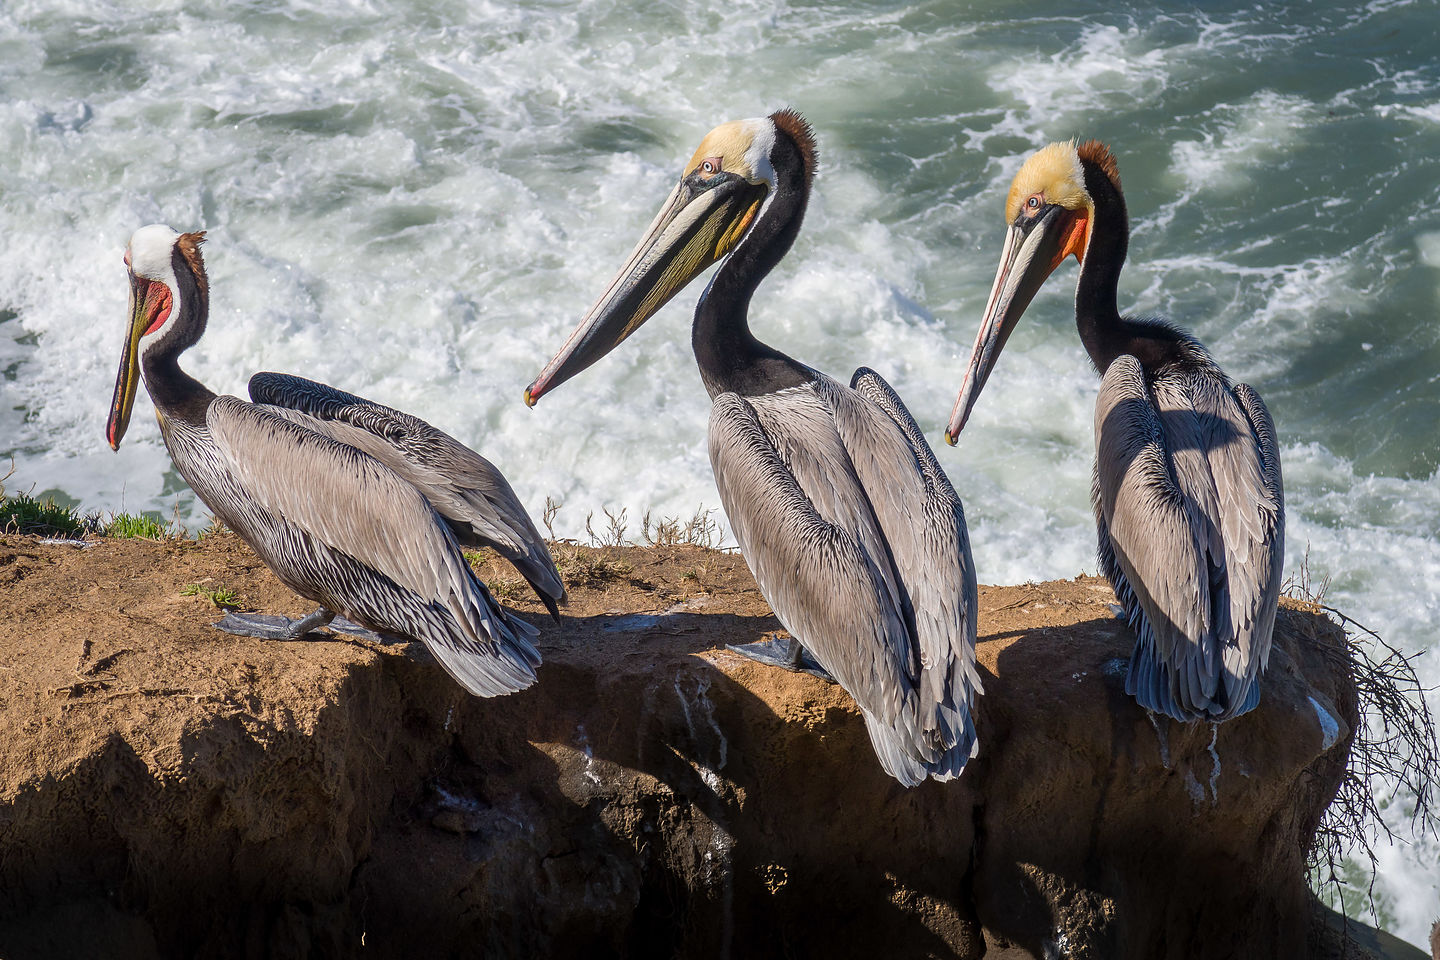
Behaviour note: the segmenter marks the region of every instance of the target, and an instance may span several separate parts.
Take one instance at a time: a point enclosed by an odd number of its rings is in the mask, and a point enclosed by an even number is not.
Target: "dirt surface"
[[[779,628],[739,556],[696,548],[556,548],[572,597],[555,625],[510,569],[487,560],[478,569],[499,595],[543,630],[538,685],[495,701],[467,697],[417,644],[380,645],[350,638],[280,643],[232,637],[209,627],[222,611],[186,588],[235,592],[241,608],[301,616],[310,606],[278,584],[244,544],[226,533],[195,541],[98,540],[83,548],[0,535],[0,957],[528,956],[567,957],[1223,957],[1320,955],[1320,934],[1303,881],[1303,849],[1337,783],[1356,709],[1334,624],[1287,601],[1259,710],[1217,728],[1152,722],[1122,691],[1131,637],[1114,616],[1109,585],[1093,579],[981,589],[981,752],[959,781],[906,790],[880,772],[853,702],[836,686],[755,664],[724,650]],[[1337,721],[1339,740],[1327,746],[1316,705]]]

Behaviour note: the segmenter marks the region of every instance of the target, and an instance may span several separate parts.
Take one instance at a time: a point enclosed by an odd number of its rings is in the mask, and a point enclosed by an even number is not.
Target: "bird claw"
[[[271,640],[292,640],[301,639],[310,634],[295,635],[294,628],[299,621],[282,616],[253,613],[231,613],[212,625],[217,629],[231,634]]]
[[[794,637],[784,637],[774,634],[771,639],[740,645],[727,644],[727,649],[761,663],[782,668],[792,672],[803,672],[830,683],[839,683]]]

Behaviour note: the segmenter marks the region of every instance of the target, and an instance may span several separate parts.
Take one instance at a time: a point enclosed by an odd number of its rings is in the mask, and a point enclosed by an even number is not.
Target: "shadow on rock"
[[[686,553],[682,571],[724,586],[656,614],[664,572],[636,571],[649,595],[597,586],[584,612],[544,630],[539,683],[516,695],[486,701],[466,696],[418,645],[268,644],[195,633],[124,647],[74,685],[75,637],[52,658],[59,694],[18,686],[48,751],[29,768],[9,771],[0,805],[0,954],[11,960],[63,957],[586,957],[685,958],[1305,956],[1312,924],[1302,858],[1343,768],[1356,715],[1353,682],[1333,654],[1336,628],[1313,613],[1282,609],[1260,709],[1218,728],[1153,721],[1123,693],[1123,665],[1134,640],[1109,613],[1109,588],[1094,580],[982,589],[980,752],[959,780],[906,789],[882,773],[855,705],[838,686],[753,663],[726,650],[779,628],[760,602],[737,557]],[[108,929],[125,948],[95,945]]]

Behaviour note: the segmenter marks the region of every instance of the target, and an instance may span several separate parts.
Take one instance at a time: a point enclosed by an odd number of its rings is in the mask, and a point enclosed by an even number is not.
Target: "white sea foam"
[[[1100,105],[1132,105],[1154,99],[1174,75],[1183,50],[1154,46],[1142,28],[1105,25],[1086,28],[1074,42],[1053,54],[1013,59],[996,67],[988,83],[998,92],[1006,94],[1020,105],[1024,117],[1041,126],[1090,117]]]
[[[1262,90],[1238,105],[1218,104],[1210,113],[1220,129],[1215,132],[1204,131],[1200,140],[1179,140],[1172,149],[1172,170],[1181,183],[1183,191],[1190,193],[1202,190],[1234,190],[1253,185],[1258,176],[1269,172],[1267,164],[1290,150],[1303,134],[1304,125],[1313,119],[1315,107],[1307,98]]]
[[[560,0],[543,6],[408,0],[316,0],[290,5],[22,0],[0,10],[0,450],[18,461],[8,487],[63,491],[89,508],[151,510],[201,524],[205,513],[170,469],[143,395],[121,451],[112,455],[101,436],[120,346],[126,290],[121,254],[130,232],[149,221],[210,231],[211,326],[186,367],[216,390],[238,393],[259,369],[299,372],[413,411],[473,444],[502,467],[532,511],[560,499],[557,533],[583,538],[586,513],[605,507],[677,516],[718,504],[703,441],[708,409],[687,341],[699,280],[604,361],[528,410],[519,397],[629,251],[705,129],[793,102],[815,121],[822,158],[815,196],[795,249],[754,298],[753,325],[759,337],[840,379],[868,364],[892,382],[934,442],[951,408],[993,272],[1007,183],[1027,153],[1051,138],[1100,135],[1117,148],[1134,228],[1121,305],[1172,316],[1202,337],[1234,376],[1257,386],[1272,407],[1282,437],[1289,511],[1287,569],[1333,574],[1331,601],[1409,651],[1432,647],[1440,606],[1440,494],[1432,419],[1405,413],[1440,403],[1431,357],[1440,229],[1440,84],[1428,59],[1373,39],[1382,19],[1435,16],[1425,4],[1325,5],[1299,18],[1254,7],[1223,16],[1124,9],[1080,21],[1070,9],[790,6],[782,2],[618,4],[605,0]],[[981,580],[1010,583],[1096,570],[1089,493],[1095,377],[1073,331],[1070,263],[1043,289],[1009,343],[957,449],[936,450],[965,501]],[[1434,910],[1433,845],[1387,848],[1382,881],[1398,933],[1418,943]],[[1440,683],[1440,660],[1417,662],[1428,683]]]

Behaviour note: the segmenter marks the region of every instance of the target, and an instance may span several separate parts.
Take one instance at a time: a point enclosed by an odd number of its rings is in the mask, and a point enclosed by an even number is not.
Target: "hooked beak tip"
[[[532,384],[526,387],[524,393],[524,401],[528,408],[533,408],[539,399],[539,395],[534,392],[535,384]]]
[[[945,433],[945,440],[949,446],[956,446],[958,442],[958,432],[951,432],[948,428]]]

